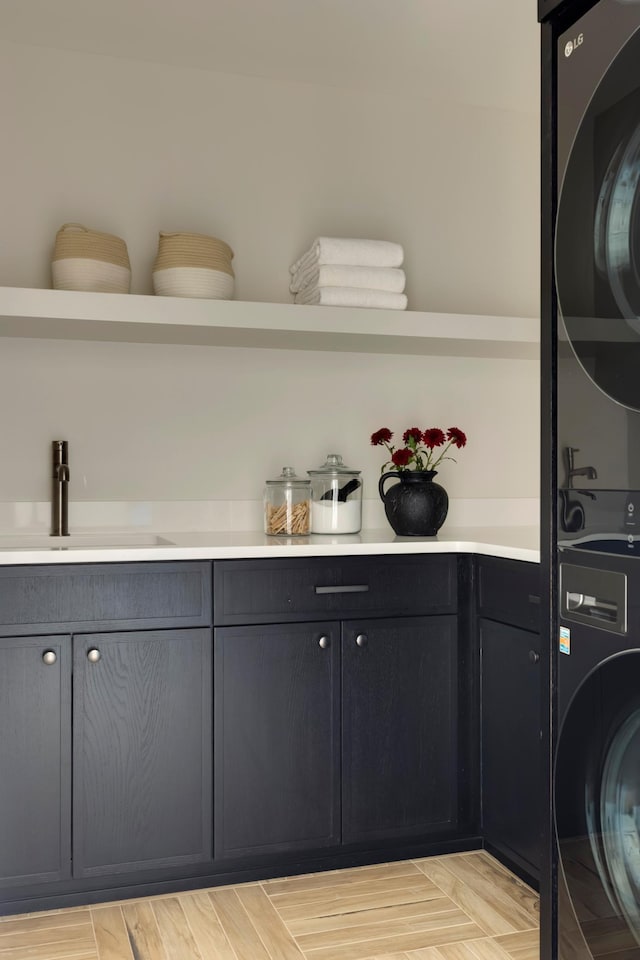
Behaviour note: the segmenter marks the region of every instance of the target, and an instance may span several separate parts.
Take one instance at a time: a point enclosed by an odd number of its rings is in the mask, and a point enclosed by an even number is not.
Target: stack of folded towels
[[[389,241],[320,237],[315,240],[310,249],[289,268],[291,275],[290,288],[296,303],[341,306],[371,307],[403,310],[407,308],[407,298],[404,292],[406,277],[401,267],[404,255],[402,245]]]

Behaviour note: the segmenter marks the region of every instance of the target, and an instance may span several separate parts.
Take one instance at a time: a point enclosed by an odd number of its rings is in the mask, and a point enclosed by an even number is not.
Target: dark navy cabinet
[[[340,626],[335,622],[300,624],[249,626],[216,629],[215,641],[215,854],[218,859],[278,853],[340,845]]]
[[[195,864],[212,859],[212,812],[211,761],[212,719],[211,632],[205,628],[81,635],[73,637],[73,875],[80,878]]]
[[[236,561],[0,567],[0,912],[8,913],[213,883],[220,877],[250,877],[443,852],[483,843],[528,878],[536,875],[539,852],[538,761],[540,746],[537,566],[507,560],[433,555],[243,560]]]
[[[0,636],[13,636],[102,630],[153,629],[205,626],[211,623],[210,563],[176,562],[150,563],[72,564],[0,567]]]
[[[216,625],[299,622],[310,620],[341,620],[365,617],[399,617],[456,612],[457,596],[457,565],[455,556],[380,556],[221,561],[214,564],[214,613]]]
[[[0,567],[0,885],[3,889],[3,912],[11,912],[22,899],[47,897],[54,888],[72,895],[95,877],[114,887],[120,874],[160,875],[212,860],[212,680],[211,563],[104,564]]]
[[[7,637],[0,640],[0,886],[30,885],[68,878],[71,872],[71,770],[70,766],[71,744],[71,641],[69,636],[43,636],[39,637]]]
[[[455,828],[457,813],[457,617],[438,616],[217,628],[215,634],[215,854],[221,859],[313,849],[347,844],[424,837]]]
[[[541,790],[542,779],[540,637],[536,629],[539,616],[539,570],[538,565],[483,557],[479,560],[478,583],[479,628],[481,661],[481,781],[483,838],[487,846],[529,877],[535,879],[539,877],[542,827]]]
[[[264,561],[226,561],[214,564],[215,657],[216,857],[223,858],[355,844],[366,845],[428,837],[455,829],[457,821],[457,562],[454,556],[308,559]]]
[[[343,724],[342,751],[342,817],[344,842],[425,836],[455,828],[457,817],[457,619],[454,615],[350,622],[343,624],[342,670]]]

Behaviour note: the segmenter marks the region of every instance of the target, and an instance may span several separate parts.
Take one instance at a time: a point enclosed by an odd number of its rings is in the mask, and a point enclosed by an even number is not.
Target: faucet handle
[[[57,476],[57,467],[61,465],[68,465],[68,441],[60,440],[54,440],[52,443],[52,455],[54,472],[54,476]]]

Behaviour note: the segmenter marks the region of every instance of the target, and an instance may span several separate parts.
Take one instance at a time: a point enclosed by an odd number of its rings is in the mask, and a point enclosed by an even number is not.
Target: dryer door
[[[628,960],[640,960],[640,651],[630,651],[605,660],[582,683],[568,707],[559,737],[555,773],[555,817],[560,866],[558,908],[559,957],[563,960],[583,960],[615,954]]]
[[[556,280],[559,310],[571,345],[585,372],[608,397],[628,408],[640,411],[640,7],[635,5],[624,10],[638,24],[594,86],[595,91],[581,119],[562,177],[556,227]],[[566,42],[562,57],[564,74],[575,68],[576,85],[581,62],[586,64],[594,41],[594,23],[590,31]],[[594,11],[592,19],[621,9],[620,4],[605,3]]]

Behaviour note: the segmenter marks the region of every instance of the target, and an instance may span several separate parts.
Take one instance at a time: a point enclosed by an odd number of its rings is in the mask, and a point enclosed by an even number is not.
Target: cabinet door
[[[71,772],[70,767],[71,719],[71,684],[70,637],[44,637],[35,638],[7,638],[0,641],[0,886],[9,886],[63,879],[70,877]]]
[[[457,814],[457,754],[456,693],[457,633],[455,616],[350,622],[343,625],[343,740],[342,826],[343,842],[423,835],[455,825]]]
[[[482,619],[480,625],[482,660],[482,786],[483,832],[487,842],[503,851],[522,867],[535,875],[539,871],[541,816],[539,801],[541,773],[539,635],[521,629]]]
[[[83,635],[74,637],[74,788],[73,849],[75,877],[88,877],[203,862],[211,859],[211,778],[212,710],[211,631],[204,629]]]
[[[335,623],[310,623],[279,626],[218,628],[214,635],[215,711],[215,847],[216,859],[332,846],[340,842],[339,800],[340,726],[339,625]]]

